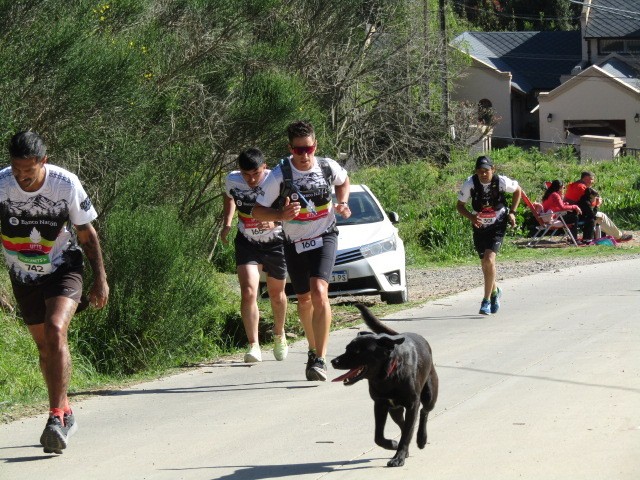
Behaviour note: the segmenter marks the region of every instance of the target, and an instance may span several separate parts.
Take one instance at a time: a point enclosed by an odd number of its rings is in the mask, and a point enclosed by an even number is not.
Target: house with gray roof
[[[550,148],[566,143],[576,144],[584,157],[585,145],[603,145],[603,159],[617,154],[622,147],[630,151],[640,148],[640,0],[586,0],[581,14],[582,48],[581,60],[563,80],[562,85],[538,95],[540,126],[540,137],[543,149]]]
[[[472,60],[456,83],[452,93],[452,100],[472,102],[483,108],[491,108],[497,122],[493,131],[494,138],[538,138],[538,116],[534,110],[537,105],[537,96],[539,92],[552,90],[561,84],[561,77],[569,73],[581,61],[581,46],[580,31],[529,31],[527,32],[466,32],[460,35],[452,42],[456,47],[469,55]]]
[[[452,45],[469,55],[470,61],[460,78],[456,80],[451,100],[471,102],[479,106],[479,111],[489,105],[495,115],[494,139],[540,139],[542,149],[568,143],[578,143],[582,135],[615,136],[628,148],[640,148],[640,85],[638,69],[640,58],[640,0],[586,0],[581,15],[581,30],[569,32],[466,32],[454,39]]]

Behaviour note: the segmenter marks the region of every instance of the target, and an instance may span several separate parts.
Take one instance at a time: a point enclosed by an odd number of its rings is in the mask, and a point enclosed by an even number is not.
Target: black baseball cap
[[[475,167],[476,169],[483,168],[489,169],[493,167],[493,163],[490,157],[486,156],[481,156],[477,158]]]

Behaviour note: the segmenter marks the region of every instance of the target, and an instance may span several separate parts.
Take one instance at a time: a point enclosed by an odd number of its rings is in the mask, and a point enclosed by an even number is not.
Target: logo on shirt
[[[10,217],[9,219],[9,223],[14,226],[17,226],[19,224],[19,220],[15,217]]]
[[[85,200],[80,203],[80,207],[83,211],[87,212],[91,209],[92,205],[91,201],[88,196]]]

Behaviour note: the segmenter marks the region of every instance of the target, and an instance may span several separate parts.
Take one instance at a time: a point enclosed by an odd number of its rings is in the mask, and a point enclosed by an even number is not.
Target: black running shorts
[[[297,252],[293,243],[286,243],[284,248],[288,271],[294,291],[298,295],[306,293],[310,291],[310,277],[320,278],[329,283],[335,262],[337,250],[337,240],[338,234],[335,230],[334,232],[323,234],[323,246],[316,249],[301,253]]]
[[[278,280],[284,280],[286,277],[286,269],[283,242],[259,243],[252,243],[242,234],[238,232],[234,241],[236,266],[252,264],[262,265],[262,270],[269,276]]]
[[[497,225],[487,228],[473,228],[473,238],[474,246],[479,255],[480,258],[483,258],[486,250],[490,250],[496,253],[498,253],[502,245],[506,231],[507,223],[503,222]]]
[[[60,296],[69,298],[78,303],[81,301],[83,284],[82,268],[74,268],[76,269],[52,273],[43,283],[34,285],[24,285],[16,282],[12,282],[12,288],[21,314],[24,322],[28,325],[35,325],[44,323],[46,314],[46,306],[45,301],[50,298]]]

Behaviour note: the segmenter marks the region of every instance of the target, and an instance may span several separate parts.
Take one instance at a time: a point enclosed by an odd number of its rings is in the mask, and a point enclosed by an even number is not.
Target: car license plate
[[[347,271],[333,271],[331,276],[331,280],[330,283],[343,283],[348,281],[348,278]]]

